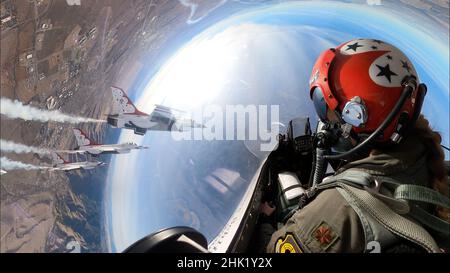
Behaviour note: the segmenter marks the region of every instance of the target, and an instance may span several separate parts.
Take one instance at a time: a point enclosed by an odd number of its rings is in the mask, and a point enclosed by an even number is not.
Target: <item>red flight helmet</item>
[[[369,134],[376,130],[392,110],[403,92],[405,78],[413,77],[419,82],[417,73],[411,61],[397,48],[380,40],[370,39],[355,39],[342,44],[335,49],[329,49],[323,52],[315,63],[310,80],[310,95],[320,119],[327,122],[327,109],[334,110],[340,118],[342,123],[351,125],[351,132],[356,135]],[[376,140],[377,143],[399,142],[397,131],[400,125],[399,121],[401,117],[408,120],[412,120],[414,113],[418,88],[416,88],[404,104],[401,110],[391,123]]]

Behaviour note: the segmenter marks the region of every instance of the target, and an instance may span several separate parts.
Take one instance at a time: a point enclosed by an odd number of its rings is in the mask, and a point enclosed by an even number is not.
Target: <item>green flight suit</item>
[[[295,213],[284,226],[274,233],[266,249],[268,253],[279,252],[359,252],[370,251],[373,247],[363,226],[372,220],[361,217],[361,211],[356,211],[337,188],[330,188],[319,192],[313,200],[303,208]],[[363,159],[349,163],[335,173],[339,174],[348,169],[361,170],[375,176],[392,178],[402,183],[429,186],[429,176],[426,165],[426,156],[427,150],[418,137],[412,135],[405,139],[398,145],[379,154],[373,155]],[[381,249],[385,250],[400,242],[401,238],[378,226],[376,231],[379,237],[383,237]],[[384,187],[383,194],[389,195],[390,189]]]

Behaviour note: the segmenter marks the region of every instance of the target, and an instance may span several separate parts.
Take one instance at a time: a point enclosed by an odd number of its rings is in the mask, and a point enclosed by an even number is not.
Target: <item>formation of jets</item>
[[[115,128],[121,128],[133,130],[136,135],[145,135],[147,130],[166,131],[183,131],[192,128],[203,128],[204,126],[195,122],[191,119],[185,117],[185,112],[157,104],[151,114],[149,114],[139,111],[123,90],[117,87],[111,87],[113,102],[113,113],[107,116],[107,123]],[[103,154],[122,154],[131,152],[133,150],[147,149],[148,147],[138,145],[133,143],[111,144],[104,144],[96,143],[91,139],[80,129],[74,127],[73,132],[75,136],[78,147],[73,150],[62,151],[68,153],[81,153],[96,156]],[[56,152],[52,153],[53,167],[49,170],[56,171],[70,171],[83,169],[87,170],[106,165],[103,161],[89,160],[78,162],[69,162]],[[2,169],[0,175],[8,173]]]
[[[148,147],[138,145],[133,143],[111,144],[103,144],[97,143],[88,137],[85,132],[78,128],[74,128],[73,131],[78,147],[75,148],[75,150],[70,150],[66,152],[70,153],[75,152],[88,154],[93,156],[97,156],[101,154],[122,154],[131,152],[131,150],[143,149],[147,149]],[[52,170],[67,171],[77,170],[82,169],[86,170],[93,169],[97,167],[106,165],[106,163],[99,161],[94,160],[78,162],[71,162],[66,160],[60,155],[56,153],[52,153],[53,165],[54,163]]]

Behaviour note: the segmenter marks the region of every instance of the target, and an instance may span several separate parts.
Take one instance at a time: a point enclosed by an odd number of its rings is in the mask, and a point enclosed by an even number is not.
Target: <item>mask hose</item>
[[[314,155],[313,165],[313,169],[310,176],[309,185],[313,195],[317,185],[320,183],[325,175],[327,165],[327,161],[325,156],[329,151],[328,147],[330,147],[330,138],[331,140],[330,132],[326,129],[320,128],[321,132],[317,133],[316,138],[315,145],[316,147]],[[327,127],[325,124],[325,128]]]
[[[316,159],[314,172],[313,177],[312,186],[313,190],[322,180],[325,174],[326,170],[327,163],[325,159],[326,150],[325,150],[321,148],[316,148],[316,150],[315,159]]]

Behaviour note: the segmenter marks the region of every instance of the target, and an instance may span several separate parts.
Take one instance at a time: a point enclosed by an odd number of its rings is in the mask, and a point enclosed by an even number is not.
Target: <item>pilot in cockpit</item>
[[[269,253],[304,252],[382,252],[386,253],[405,252],[440,252],[447,251],[450,234],[450,188],[444,164],[444,154],[439,133],[433,131],[425,117],[420,114],[427,87],[420,83],[418,75],[411,61],[397,48],[382,41],[369,39],[357,39],[345,43],[334,49],[329,49],[322,53],[313,68],[310,83],[310,95],[320,120],[317,131],[322,130],[323,139],[318,142],[319,151],[315,155],[315,180],[304,195],[301,204],[284,224],[274,232],[266,248]],[[322,159],[332,162],[345,162],[336,167],[334,175],[324,177],[317,173],[323,172]],[[262,212],[267,215],[272,214],[275,208],[264,204]],[[320,153],[328,148],[332,153]]]

